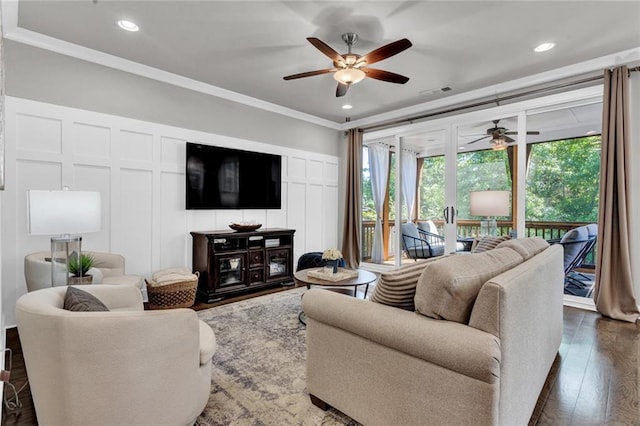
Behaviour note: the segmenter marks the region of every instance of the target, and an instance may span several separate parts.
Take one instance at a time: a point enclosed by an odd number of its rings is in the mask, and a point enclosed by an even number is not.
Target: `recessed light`
[[[541,53],[541,52],[545,52],[554,48],[555,44],[551,42],[546,42],[540,44],[534,48],[534,52]]]
[[[342,104],[342,109],[349,110],[347,109],[352,109],[353,107],[352,105],[348,104],[344,104],[343,106]]]
[[[125,20],[119,20],[117,23],[119,27],[126,31],[135,32],[139,30],[139,29],[138,25],[131,21]]]

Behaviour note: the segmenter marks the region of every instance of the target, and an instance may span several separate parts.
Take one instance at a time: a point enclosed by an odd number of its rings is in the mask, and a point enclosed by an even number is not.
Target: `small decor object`
[[[328,249],[324,251],[322,255],[322,259],[326,261],[327,266],[332,267],[332,272],[337,274],[338,270],[338,266],[342,257],[342,253],[338,249],[332,248],[334,249]]]
[[[69,284],[73,285],[88,284],[92,284],[92,276],[87,274],[88,272],[93,266],[95,261],[92,255],[86,254],[80,254],[80,256],[75,253],[69,256],[68,270],[71,275],[69,278]]]
[[[261,228],[262,224],[260,224],[253,222],[242,222],[240,223],[233,223],[229,225],[230,228],[236,231],[254,231],[260,228]]]
[[[190,269],[186,268],[169,268],[154,273],[151,280],[145,280],[147,288],[148,298],[147,308],[152,310],[161,309],[184,308],[189,308],[195,303],[199,272],[192,273]]]

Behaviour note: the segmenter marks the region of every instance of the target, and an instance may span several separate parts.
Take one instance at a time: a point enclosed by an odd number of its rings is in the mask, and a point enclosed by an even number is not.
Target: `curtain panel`
[[[342,253],[347,267],[355,269],[359,267],[361,256],[360,251],[361,231],[360,220],[362,201],[362,148],[363,150],[362,137],[363,133],[361,129],[350,129],[348,132],[348,144],[345,199],[344,226],[343,231]]]
[[[604,81],[600,191],[598,222],[598,246],[596,268],[596,278],[594,290],[594,301],[599,312],[612,318],[636,323],[640,317],[634,293],[631,268],[629,214],[631,195],[629,185],[632,160],[629,156],[631,138],[629,124],[631,119],[629,111],[629,79],[627,66],[622,66],[611,70],[604,70]]]
[[[415,152],[403,149],[401,153],[402,179],[402,191],[407,210],[407,218],[410,223],[414,218],[414,211],[417,177],[417,157]]]
[[[373,143],[368,146],[368,154],[370,177],[372,188],[372,196],[376,213],[376,220],[374,228],[374,233],[371,257],[372,262],[381,263],[384,261],[383,248],[382,221],[383,211],[389,168],[389,145],[382,143]]]

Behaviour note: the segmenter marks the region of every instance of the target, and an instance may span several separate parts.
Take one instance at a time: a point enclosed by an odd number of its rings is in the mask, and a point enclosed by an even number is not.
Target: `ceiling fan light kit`
[[[384,60],[401,52],[412,46],[411,42],[406,38],[390,43],[361,56],[352,52],[351,49],[358,37],[356,33],[345,33],[341,35],[348,48],[348,52],[341,55],[325,43],[314,37],[306,38],[310,43],[333,61],[334,68],[306,72],[283,77],[285,81],[289,80],[330,73],[334,73],[333,77],[338,83],[336,90],[336,97],[344,96],[351,85],[359,82],[368,77],[387,82],[402,84],[406,83],[410,78],[397,74],[379,69],[367,68],[365,66]]]

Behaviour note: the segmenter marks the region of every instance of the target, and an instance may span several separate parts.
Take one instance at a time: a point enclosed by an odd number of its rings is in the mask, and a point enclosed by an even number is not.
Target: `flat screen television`
[[[281,156],[186,142],[186,209],[281,209]]]

